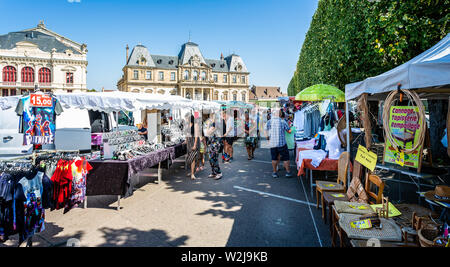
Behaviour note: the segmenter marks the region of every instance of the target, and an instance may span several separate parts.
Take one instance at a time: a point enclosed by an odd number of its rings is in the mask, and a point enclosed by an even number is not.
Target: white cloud
[[[70,3],[79,3],[82,1],[80,0],[66,0]]]

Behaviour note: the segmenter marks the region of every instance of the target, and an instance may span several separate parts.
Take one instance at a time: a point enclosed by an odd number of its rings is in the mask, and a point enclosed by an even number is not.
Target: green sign
[[[399,148],[410,149],[417,143],[420,133],[420,125],[424,122],[419,121],[418,111],[418,107],[402,106],[392,106],[390,110],[389,119],[389,130],[396,141],[396,143]],[[411,154],[407,154],[400,151],[396,150],[388,140],[385,141],[384,161],[387,162],[409,167],[419,168],[423,144]]]

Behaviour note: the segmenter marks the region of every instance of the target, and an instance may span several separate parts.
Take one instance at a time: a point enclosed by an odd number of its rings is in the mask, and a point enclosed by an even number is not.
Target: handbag
[[[190,151],[187,157],[187,159],[186,159],[189,164],[190,164],[196,160],[198,156],[199,151],[197,150],[193,150],[191,151]]]

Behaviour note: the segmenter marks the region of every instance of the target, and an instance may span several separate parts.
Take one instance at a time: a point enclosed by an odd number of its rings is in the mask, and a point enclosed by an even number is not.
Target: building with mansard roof
[[[205,59],[198,45],[192,42],[188,42],[183,44],[179,53],[177,56],[170,56],[151,54],[148,48],[140,44],[135,46],[129,55],[129,46],[126,47],[126,63],[123,69],[123,74],[117,85],[118,90],[128,92],[139,92],[144,93],[180,95],[189,99],[204,100],[236,100],[248,102],[249,96],[249,77],[250,73],[241,57],[235,54],[224,57],[221,55],[220,59]]]
[[[42,91],[64,91],[69,92],[86,91],[87,59],[87,46],[84,44],[80,44],[56,33],[46,28],[43,22],[40,22],[37,27],[21,31],[0,35],[0,95],[3,96],[22,94],[27,91],[34,90],[35,85],[39,86]]]

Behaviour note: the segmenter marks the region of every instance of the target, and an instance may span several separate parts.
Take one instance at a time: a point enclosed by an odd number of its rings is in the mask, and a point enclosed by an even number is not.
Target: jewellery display
[[[162,144],[154,144],[150,142],[146,142],[142,144],[131,149],[116,150],[113,155],[113,159],[124,161],[140,156],[164,149],[166,147]]]
[[[183,132],[182,131],[182,123],[179,121],[176,121],[176,120],[172,122],[170,126],[168,125],[161,126],[161,132],[164,137],[163,144],[167,147],[173,146],[177,144],[181,143],[185,140],[185,136]]]

